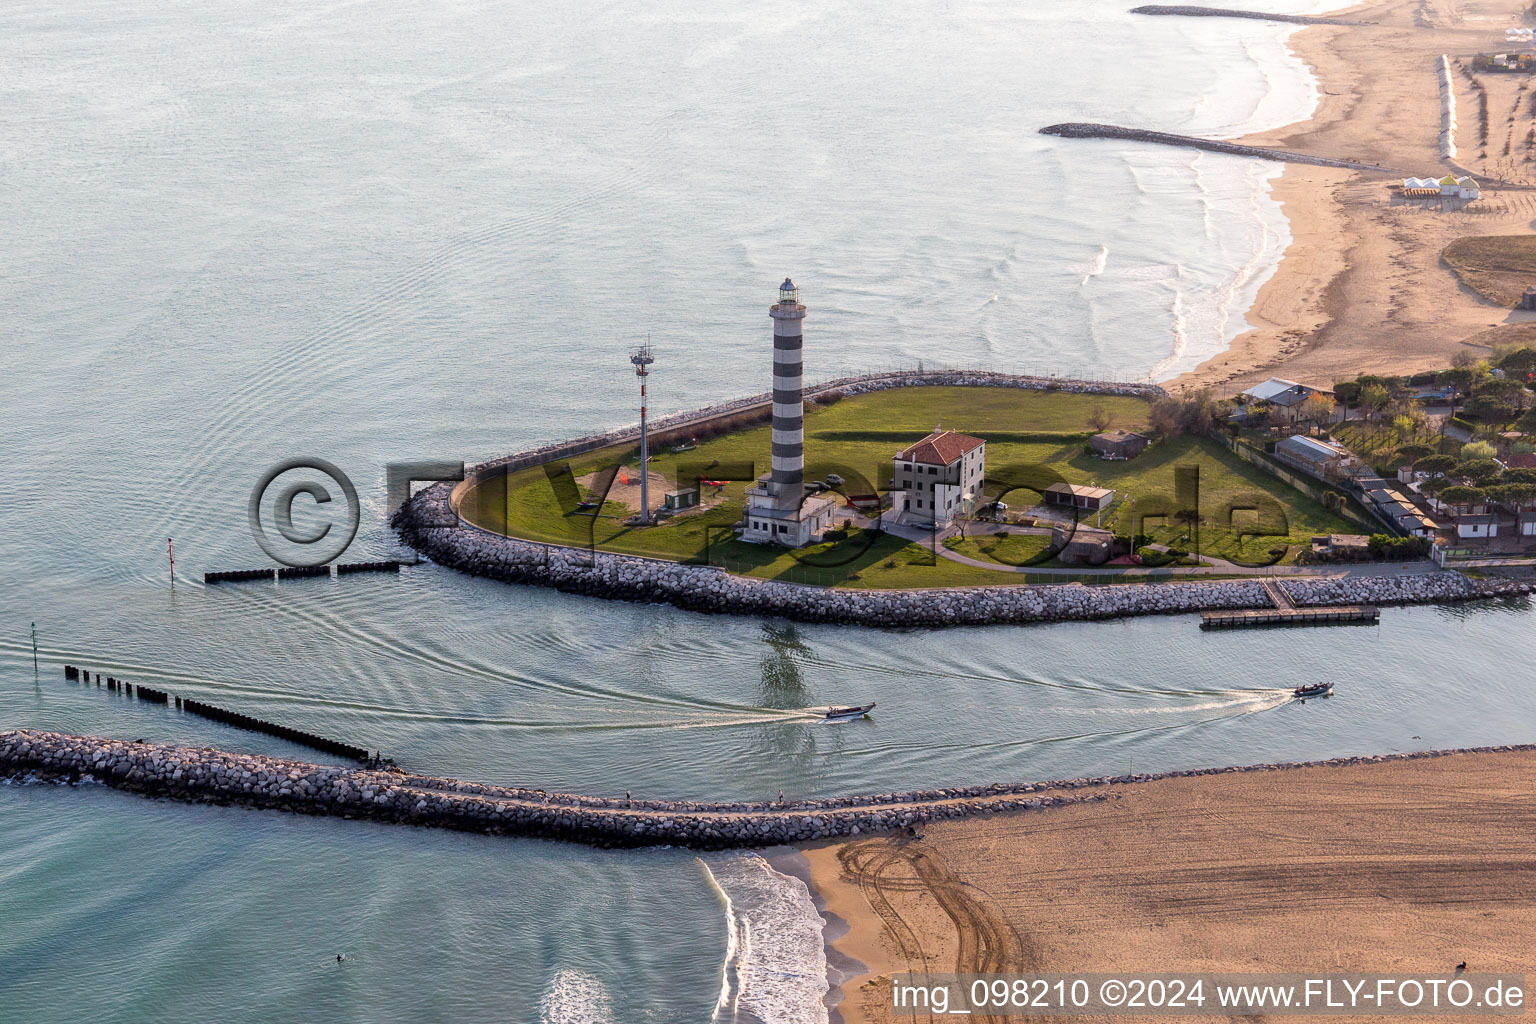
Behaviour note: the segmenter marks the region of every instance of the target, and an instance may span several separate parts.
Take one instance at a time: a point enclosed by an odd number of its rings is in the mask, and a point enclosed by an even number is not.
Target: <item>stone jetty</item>
[[[1147,15],[1239,18],[1308,25],[1324,24],[1349,26],[1362,24],[1361,22],[1323,16],[1287,14],[1195,6],[1161,5],[1145,5],[1130,9],[1129,13]]]
[[[914,791],[877,795],[778,801],[708,802],[619,799],[479,784],[402,772],[322,765],[217,750],[23,730],[0,732],[0,778],[96,782],[145,796],[496,834],[550,838],[611,847],[675,845],[701,849],[752,847],[884,832],[937,820],[1010,811],[1024,811],[1110,799],[1116,787],[1161,779],[1332,765],[1366,764],[1461,754],[1536,749],[1536,744],[1336,758],[1323,761],[1277,763]]]
[[[1389,169],[1380,165],[1313,155],[1269,147],[1251,146],[1198,137],[1112,125],[1092,123],[1060,123],[1038,129],[1041,134],[1077,139],[1110,139],[1149,143],[1199,149],[1213,152],[1287,162],[1369,171],[1385,171]]]

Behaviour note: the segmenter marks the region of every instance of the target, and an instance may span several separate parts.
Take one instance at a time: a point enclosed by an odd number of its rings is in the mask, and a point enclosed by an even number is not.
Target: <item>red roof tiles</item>
[[[901,452],[897,458],[921,464],[947,466],[961,459],[963,455],[985,444],[983,439],[950,431],[944,431],[931,434]]]

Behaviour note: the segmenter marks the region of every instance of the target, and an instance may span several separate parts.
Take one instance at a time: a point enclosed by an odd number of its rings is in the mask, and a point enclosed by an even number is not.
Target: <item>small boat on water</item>
[[[1310,684],[1295,688],[1293,692],[1294,696],[1304,700],[1311,697],[1331,697],[1334,685],[1330,682],[1319,682],[1321,683]]]
[[[876,705],[875,701],[866,705],[854,706],[828,707],[824,713],[824,719],[831,721],[847,721],[866,716]]]

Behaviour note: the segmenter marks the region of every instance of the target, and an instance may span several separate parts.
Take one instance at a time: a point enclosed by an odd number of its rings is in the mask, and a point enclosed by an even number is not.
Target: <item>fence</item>
[[[1324,495],[1330,493],[1337,495],[1343,500],[1335,512],[1372,533],[1379,532],[1377,518],[1368,511],[1349,493],[1289,469],[1275,459],[1248,444],[1216,431],[1210,435],[1239,458],[1261,469],[1317,501],[1324,504]],[[1402,535],[1402,529],[1393,523],[1389,532]]]

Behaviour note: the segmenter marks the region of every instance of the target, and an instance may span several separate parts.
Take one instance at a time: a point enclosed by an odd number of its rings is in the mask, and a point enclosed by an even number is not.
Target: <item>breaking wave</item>
[[[743,1011],[766,1024],[826,1024],[829,1018],[823,999],[829,987],[823,933],[824,923],[804,882],[775,870],[764,858],[751,852],[703,856],[699,860],[726,907],[727,945],[720,990],[712,1020],[726,1022],[741,1020]]]

